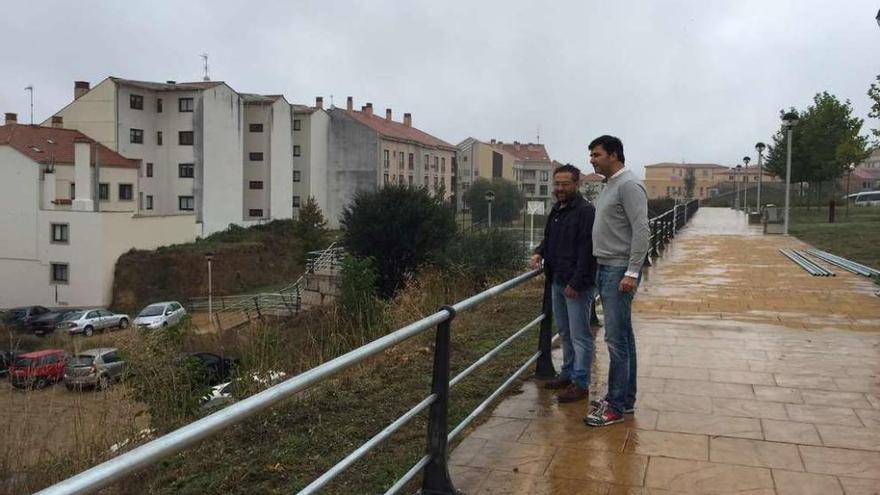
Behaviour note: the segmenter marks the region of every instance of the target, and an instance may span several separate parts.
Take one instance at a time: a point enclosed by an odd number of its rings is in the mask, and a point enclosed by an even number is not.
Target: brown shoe
[[[562,389],[568,386],[573,382],[568,378],[559,377],[552,380],[548,381],[544,384],[544,388],[554,390]]]
[[[588,389],[580,387],[573,383],[572,383],[557,395],[558,402],[563,403],[579,401],[587,398],[589,393]]]

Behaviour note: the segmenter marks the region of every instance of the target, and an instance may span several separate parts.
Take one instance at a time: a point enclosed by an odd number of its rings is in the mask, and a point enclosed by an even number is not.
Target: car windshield
[[[84,311],[78,311],[65,315],[64,320],[67,321],[74,321],[80,319],[84,313]]]
[[[33,362],[33,358],[23,357],[17,357],[14,363],[14,366],[19,367],[26,367],[30,366]]]
[[[85,354],[81,354],[73,357],[70,361],[70,366],[75,367],[86,367],[91,366],[96,356]]]
[[[164,311],[164,305],[150,305],[142,310],[138,316],[143,317],[149,317],[162,315]]]

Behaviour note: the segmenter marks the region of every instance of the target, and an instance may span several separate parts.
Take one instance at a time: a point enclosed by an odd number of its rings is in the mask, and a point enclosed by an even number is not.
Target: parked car
[[[93,310],[77,311],[66,316],[58,325],[58,326],[72,335],[79,333],[90,336],[97,330],[105,330],[115,328],[123,329],[128,328],[130,320],[128,315],[124,314],[116,314],[110,311],[101,309],[91,309]]]
[[[168,327],[178,324],[186,314],[186,311],[181,304],[175,301],[170,301],[151,304],[143,309],[134,320],[134,324],[136,328],[145,329],[155,329]]]
[[[204,411],[212,411],[223,407],[236,401],[234,394],[236,388],[245,386],[242,378],[237,378],[232,381],[220,384],[212,387],[210,392],[201,398],[201,409]],[[255,372],[250,374],[250,379],[264,389],[276,384],[283,380],[287,375],[282,371],[274,370],[270,370],[262,373]]]
[[[880,206],[880,191],[862,191],[864,192],[857,193],[854,198],[854,205],[859,206]]]
[[[180,356],[177,361],[179,365],[190,361],[200,368],[202,376],[199,381],[210,386],[214,386],[231,380],[233,373],[239,362],[238,358],[221,356],[208,352],[192,352]]]
[[[12,385],[21,388],[42,388],[51,383],[58,382],[63,378],[67,355],[66,351],[59,349],[50,349],[19,354],[14,360],[12,365],[9,369],[9,377]]]
[[[4,323],[24,330],[33,320],[45,314],[50,312],[50,310],[42,306],[27,306],[23,307],[13,308],[4,313]]]
[[[9,368],[12,365],[17,354],[13,351],[0,350],[0,376],[4,376],[8,374]]]
[[[114,382],[121,380],[127,370],[127,363],[120,359],[117,348],[96,348],[79,352],[68,360],[63,379],[66,386],[69,390],[78,389],[85,387],[93,387],[98,390],[104,390]]]
[[[61,321],[75,312],[82,310],[77,309],[64,309],[62,310],[56,310],[45,313],[30,321],[27,325],[27,329],[36,335],[41,336],[53,333]]]

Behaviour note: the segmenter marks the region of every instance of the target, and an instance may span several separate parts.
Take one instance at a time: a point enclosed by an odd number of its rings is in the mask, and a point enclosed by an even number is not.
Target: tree
[[[328,232],[326,227],[327,223],[314,197],[310,196],[305,205],[300,208],[299,215],[293,227],[294,237],[300,240],[302,248],[301,261],[305,262],[309,252],[322,249],[326,247]]]
[[[875,119],[880,119],[880,74],[876,78],[876,82],[871,84],[867,94],[873,102],[868,116]],[[871,130],[872,135],[877,139],[874,144],[880,146],[880,123],[878,123],[878,127]]]
[[[694,197],[694,195],[696,180],[695,173],[693,169],[688,169],[685,175],[684,179],[685,195],[688,200]]]
[[[802,112],[798,112],[793,108],[789,110],[799,113],[799,122],[793,131],[791,183],[819,183],[840,178],[848,168],[849,164],[859,162],[867,156],[867,138],[859,135],[864,120],[852,116],[852,107],[849,99],[842,103],[833,95],[825,92],[816,95],[811,106]],[[786,175],[786,165],[787,139],[785,130],[781,128],[773,138],[773,145],[768,148],[768,157],[765,163],[766,170],[784,179]],[[780,116],[787,112],[780,110]]]
[[[493,222],[503,223],[510,222],[518,217],[525,203],[525,197],[514,182],[501,178],[496,178],[491,181],[482,178],[476,180],[468,190],[464,192],[463,200],[470,210],[474,221],[485,221],[488,216],[488,206],[485,197],[487,192],[491,190],[495,195],[492,204],[492,214]]]
[[[351,204],[345,208],[341,216],[343,241],[349,253],[357,257],[374,259],[377,275],[377,287],[379,295],[384,298],[390,298],[401,288],[407,276],[424,264],[434,259],[443,252],[456,233],[456,226],[453,211],[444,204],[441,197],[432,196],[426,187],[414,188],[391,184],[377,191],[361,191],[356,194]]]

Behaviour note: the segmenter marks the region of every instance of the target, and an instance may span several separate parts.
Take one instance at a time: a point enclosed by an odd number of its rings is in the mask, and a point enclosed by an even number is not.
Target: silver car
[[[111,383],[121,380],[126,370],[126,362],[119,359],[117,348],[96,348],[79,352],[69,359],[64,371],[63,379],[67,388],[71,390],[86,387],[93,387],[99,390],[106,389]]]
[[[123,329],[128,328],[130,321],[129,315],[123,314],[116,314],[110,311],[102,309],[93,309],[91,310],[79,311],[72,313],[66,317],[56,326],[72,335],[80,332],[86,336],[91,336],[97,330],[103,330],[115,328]]]
[[[154,329],[163,328],[175,325],[186,315],[186,311],[181,304],[175,301],[170,301],[151,304],[142,310],[134,320],[135,328],[146,329]]]

